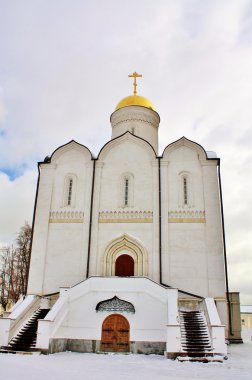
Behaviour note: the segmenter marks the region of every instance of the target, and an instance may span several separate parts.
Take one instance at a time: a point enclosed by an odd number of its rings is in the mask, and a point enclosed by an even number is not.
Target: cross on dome
[[[151,109],[151,110],[155,110],[154,106],[150,100],[142,96],[137,95],[137,81],[136,83],[137,78],[143,77],[142,76],[142,74],[138,74],[137,72],[133,72],[133,74],[129,74],[128,77],[133,78],[134,78],[133,87],[134,85],[134,90],[133,95],[128,96],[120,101],[116,106],[116,110],[126,107],[131,106],[139,106]]]
[[[135,96],[137,93],[137,89],[136,91],[137,85],[136,78],[138,78],[142,77],[142,74],[138,74],[137,72],[132,73],[134,74],[129,74],[128,77],[132,77],[134,78],[133,87],[134,85],[134,90],[133,92]]]

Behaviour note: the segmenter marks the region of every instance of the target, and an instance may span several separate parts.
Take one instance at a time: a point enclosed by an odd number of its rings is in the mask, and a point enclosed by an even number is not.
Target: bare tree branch
[[[31,245],[31,229],[30,225],[26,222],[21,228],[16,240],[16,247],[11,246],[1,250],[0,255],[0,302],[4,310],[6,310],[7,306],[16,302],[20,297],[26,293],[29,265]]]

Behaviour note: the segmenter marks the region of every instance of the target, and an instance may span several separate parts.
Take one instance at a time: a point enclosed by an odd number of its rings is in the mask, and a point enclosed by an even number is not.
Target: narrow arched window
[[[75,174],[71,173],[70,173],[65,176],[64,183],[63,195],[62,202],[62,207],[75,207],[76,201],[77,181],[77,177]]]
[[[123,173],[120,178],[120,193],[119,206],[122,207],[132,207],[133,205],[133,195],[134,189],[133,191],[134,185],[134,178],[132,173]]]
[[[126,178],[124,180],[124,206],[128,206],[129,204],[129,180],[130,179]]]
[[[183,177],[183,199],[184,205],[188,205],[188,181],[187,177]]]
[[[67,196],[67,205],[71,205],[72,198],[73,188],[73,180],[74,179],[70,178],[68,180]]]
[[[184,172],[179,173],[178,181],[179,193],[178,202],[179,200],[179,206],[187,208],[188,207],[192,207],[193,201],[193,182],[191,173],[183,171]]]

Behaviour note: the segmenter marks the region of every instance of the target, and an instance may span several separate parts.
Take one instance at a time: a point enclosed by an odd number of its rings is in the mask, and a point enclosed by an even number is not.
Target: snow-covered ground
[[[73,353],[69,352],[50,355],[24,355],[0,354],[0,378],[6,380],[25,380],[29,379],[34,380],[96,380],[124,380],[128,379],[139,380],[188,380],[195,379],[199,380],[203,379],[222,380],[239,380],[252,379],[252,342],[247,342],[240,345],[233,345],[229,347],[229,359],[221,363],[180,363],[176,361],[168,360],[161,356],[151,355],[149,356],[128,354],[130,355],[111,354],[105,355]]]

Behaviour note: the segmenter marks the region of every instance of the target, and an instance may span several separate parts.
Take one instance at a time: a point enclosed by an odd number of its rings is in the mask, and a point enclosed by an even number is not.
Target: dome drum
[[[128,107],[125,107],[117,110],[112,114],[110,119],[112,128],[116,127],[118,124],[123,123],[130,121],[144,122],[150,124],[154,127],[157,128],[159,127],[160,119],[158,113],[152,110],[145,108],[137,106],[132,106]]]
[[[151,109],[146,108],[141,106],[127,106],[117,110],[112,114],[110,119],[112,128],[112,138],[115,138],[123,134],[128,131],[135,135],[144,139],[150,143],[157,153],[158,137],[158,130],[160,119],[158,113]]]

